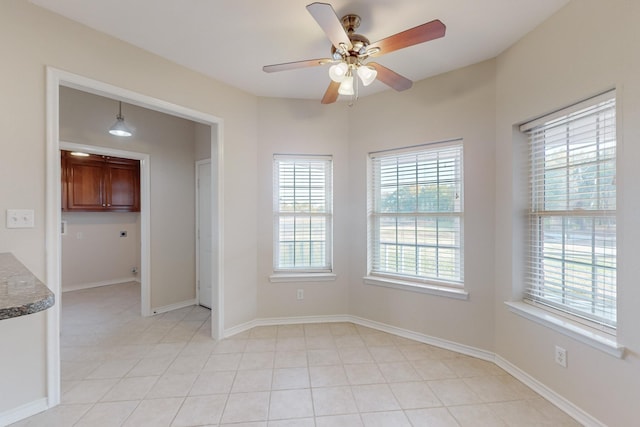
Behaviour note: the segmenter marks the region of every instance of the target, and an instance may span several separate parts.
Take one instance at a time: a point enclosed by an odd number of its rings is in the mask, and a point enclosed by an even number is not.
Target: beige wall
[[[640,222],[637,217],[640,207],[640,175],[638,168],[640,156],[640,54],[637,47],[640,36],[640,2],[625,0],[583,0],[572,2],[499,57],[497,63],[496,225],[495,268],[496,282],[495,311],[495,352],[606,424],[612,426],[629,426],[638,424],[638,399],[640,392],[640,289],[637,283],[640,271],[637,258],[640,253]],[[518,158],[521,147],[518,134],[514,135],[513,126],[614,87],[617,87],[619,110],[618,144],[618,234],[619,238],[618,301],[618,341],[628,349],[625,359],[620,360],[513,314],[502,303],[520,294],[522,262],[520,251],[521,244],[522,208]],[[564,369],[554,363],[553,353],[556,343],[568,350],[568,368]]]
[[[224,186],[232,186],[225,191],[224,210],[225,225],[224,234],[225,325],[229,327],[254,319],[256,312],[256,153],[256,98],[117,40],[34,6],[23,0],[0,1],[0,50],[7,59],[0,69],[0,125],[4,131],[0,143],[0,252],[11,251],[41,279],[45,279],[45,78],[46,66],[51,66],[218,117],[224,120]],[[3,322],[0,331],[3,354],[11,363],[0,363],[0,413],[45,397],[46,376],[34,374],[44,372],[46,322],[42,314]],[[32,229],[7,230],[4,226],[7,208],[35,209],[36,226]],[[152,199],[158,200],[172,183],[161,183],[152,189]],[[152,245],[172,245],[171,232],[161,235]],[[28,347],[12,345],[14,336],[29,336]],[[170,300],[163,292],[153,295],[155,305],[161,305]],[[159,161],[153,166],[159,169],[172,167],[171,163]],[[240,185],[246,195],[238,198],[232,189]],[[189,298],[191,290],[181,291],[178,299]],[[15,185],[18,176],[22,185]]]
[[[23,405],[30,404],[46,397],[46,359],[44,331],[46,327],[46,316],[44,311],[27,316],[8,319],[0,321],[0,344],[2,348],[0,352],[0,416],[6,411],[14,410]]]
[[[416,83],[409,91],[400,93],[389,91],[360,100],[350,111],[349,195],[350,209],[349,239],[351,259],[349,298],[351,314],[447,340],[490,351],[493,347],[493,252],[486,249],[493,246],[494,185],[495,97],[495,61],[491,60]],[[366,184],[366,161],[369,152],[448,140],[462,138],[464,146],[464,284],[470,298],[466,301],[364,284],[362,279],[367,273]]]
[[[261,98],[258,104],[258,132],[259,136],[258,165],[259,186],[258,190],[258,302],[258,318],[344,314],[348,313],[349,243],[351,237],[349,232],[348,185],[349,165],[348,150],[348,116],[345,112],[346,105],[321,105],[318,101],[288,100]],[[273,273],[273,193],[272,189],[273,175],[273,156],[275,154],[309,154],[333,156],[333,203],[334,207],[333,220],[333,264],[336,281],[271,283],[268,276]],[[304,289],[304,299],[299,302],[296,298],[296,289]]]
[[[62,268],[61,288],[63,292],[83,288],[139,280],[139,275],[132,273],[132,267],[140,268],[139,261],[140,240],[138,213],[105,213],[95,212],[85,213],[62,213],[62,218],[66,223],[66,234],[61,237],[61,260]],[[120,237],[121,231],[126,231],[126,237]]]
[[[60,89],[60,141],[119,149],[149,155],[150,183],[150,221],[151,225],[150,270],[151,309],[195,299],[195,124],[191,121],[128,104],[123,104],[123,113],[126,122],[132,129],[133,135],[127,138],[115,137],[106,132],[115,119],[118,103],[114,100],[64,87]]]

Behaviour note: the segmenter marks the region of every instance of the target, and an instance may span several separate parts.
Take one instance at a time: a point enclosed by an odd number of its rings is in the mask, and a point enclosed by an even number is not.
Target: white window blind
[[[273,204],[274,212],[274,272],[331,272],[332,266],[332,161],[330,156],[299,156],[275,155],[273,164],[274,174]]]
[[[613,93],[609,93],[555,114],[547,120],[542,118],[532,125],[523,126],[529,137],[529,178],[530,202],[526,300],[544,305],[595,323],[615,328],[616,319],[616,103]]]
[[[463,280],[463,216],[462,141],[453,143],[431,144],[405,150],[374,153],[370,154],[371,163],[370,176],[369,249],[370,274],[417,282],[432,282],[462,288]]]

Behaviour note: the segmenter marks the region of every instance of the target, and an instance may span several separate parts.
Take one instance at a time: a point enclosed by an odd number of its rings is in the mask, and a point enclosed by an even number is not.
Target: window
[[[274,272],[279,273],[325,273],[332,271],[332,161],[330,156],[299,156],[275,155],[274,160]]]
[[[614,328],[616,324],[616,101],[611,92],[520,127],[529,136],[529,237],[525,299],[598,324]]]
[[[401,150],[371,153],[369,232],[369,275],[422,284],[432,284],[463,288],[463,216],[462,141],[432,144]]]

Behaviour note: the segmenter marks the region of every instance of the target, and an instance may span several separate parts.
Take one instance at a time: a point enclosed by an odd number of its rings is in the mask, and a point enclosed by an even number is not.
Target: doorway
[[[212,304],[217,308],[211,317],[211,334],[213,339],[220,339],[223,334],[223,274],[222,267],[223,247],[222,234],[218,230],[223,229],[223,217],[218,200],[222,200],[222,152],[223,145],[222,122],[220,118],[107,84],[53,68],[47,67],[46,159],[46,205],[45,222],[46,244],[46,283],[56,296],[61,294],[61,238],[60,234],[61,212],[59,119],[59,87],[68,87],[104,97],[118,99],[137,106],[182,118],[206,125],[211,127],[211,157],[215,159],[211,164],[211,214],[216,219],[212,223],[213,237],[211,254],[217,258],[211,261],[211,265],[217,265],[215,277],[212,274]],[[142,315],[147,316],[151,314],[150,281],[152,269],[150,251],[149,196],[149,157],[141,161],[142,176],[141,187],[141,260],[140,271],[143,291],[141,301]],[[60,403],[60,307],[58,303],[47,312],[47,384],[48,406],[53,407]]]
[[[140,306],[139,314],[143,314],[147,303],[149,290],[148,281],[142,287],[142,280],[146,277],[138,273],[149,269],[140,267],[143,258],[141,241],[146,239],[141,230],[147,223],[149,219],[147,202],[136,212],[66,211],[61,214],[65,226],[61,246],[61,293],[58,297],[59,302],[64,292],[136,281],[141,283],[141,296],[145,295],[146,299]],[[61,150],[84,153],[91,155],[111,157],[138,161],[140,167],[139,180],[141,193],[148,188],[148,175],[149,154],[119,150],[102,146],[78,144],[60,140],[59,145]],[[148,194],[141,194],[147,199]]]

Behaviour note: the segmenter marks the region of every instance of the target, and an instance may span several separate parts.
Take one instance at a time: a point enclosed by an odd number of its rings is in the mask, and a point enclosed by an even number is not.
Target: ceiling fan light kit
[[[344,62],[340,62],[337,64],[332,65],[329,69],[329,75],[331,79],[335,82],[340,83],[346,78],[347,73],[349,69],[348,65]]]
[[[262,71],[273,72],[330,64],[329,75],[331,82],[321,101],[324,105],[337,101],[338,94],[351,97],[351,106],[358,96],[358,80],[356,74],[364,86],[368,86],[377,79],[397,91],[402,91],[408,89],[412,86],[412,81],[389,69],[379,64],[371,62],[364,62],[370,57],[379,56],[397,50],[439,38],[445,35],[446,27],[440,20],[434,20],[401,32],[371,44],[365,36],[355,33],[356,29],[360,26],[361,19],[358,15],[348,14],[339,20],[331,4],[317,2],[309,4],[306,8],[323,30],[332,43],[331,58],[298,61],[294,62],[264,66]]]
[[[355,95],[354,84],[354,78],[350,72],[345,79],[341,82],[339,87],[338,90],[338,94],[342,95],[351,96]]]
[[[363,65],[357,68],[357,73],[361,80],[364,86],[369,86],[376,79],[377,75],[377,71],[372,67],[367,65]]]

